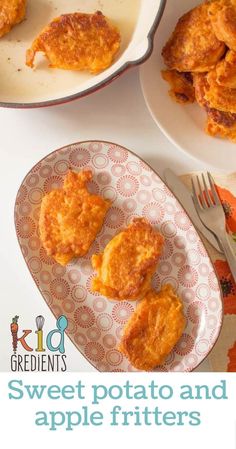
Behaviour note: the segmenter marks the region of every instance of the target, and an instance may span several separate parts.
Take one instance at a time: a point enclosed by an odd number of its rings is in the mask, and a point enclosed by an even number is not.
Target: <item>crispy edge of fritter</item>
[[[168,92],[171,98],[178,103],[182,104],[193,103],[195,100],[195,91],[193,86],[192,77],[191,73],[184,72],[180,72],[173,70],[166,69],[161,71],[162,78],[169,83],[170,89]]]
[[[205,97],[205,94],[209,88],[209,85],[207,81],[207,74],[195,74],[193,78],[194,82],[196,97],[198,104],[206,111],[207,115],[207,121],[205,129],[206,133],[214,137],[217,136],[235,141],[236,135],[236,115],[229,112],[224,112],[210,107]]]
[[[236,87],[236,52],[232,50],[229,50],[225,56],[225,58],[219,62],[216,66],[215,70],[216,74],[216,82],[220,85],[228,88],[235,89]]]
[[[207,79],[209,86],[205,93],[205,98],[208,103],[210,108],[217,109],[224,112],[236,113],[236,89],[232,89],[225,87],[219,85],[217,81],[217,75],[215,70],[208,72]]]
[[[207,123],[205,129],[206,133],[210,135],[210,136],[217,137],[217,136],[225,139],[225,138],[235,143],[236,143],[236,114],[234,114],[235,116],[231,125],[232,126],[226,126],[224,121],[222,117],[220,115],[220,120],[215,120],[214,116],[212,117],[209,113]],[[229,117],[226,123],[230,123],[230,119]]]
[[[159,294],[153,290],[149,291],[145,298],[139,302],[136,309],[127,322],[123,330],[123,335],[117,349],[125,355],[133,366],[138,369],[148,371],[152,370],[157,366],[163,363],[181,337],[186,324],[186,320],[183,311],[183,304],[181,300],[176,294],[171,286],[167,284],[163,286]],[[152,330],[148,327],[152,319],[149,314],[152,313],[152,305],[158,304],[160,308],[167,300],[169,304],[168,312],[173,311],[173,305],[175,305],[174,310],[177,318],[176,322],[167,322],[166,326],[172,326],[171,330],[172,336],[171,341],[165,341],[164,347],[160,353],[158,353],[160,346],[158,346],[158,337],[160,340],[160,333],[164,329],[165,323],[161,323],[160,329],[155,322]],[[145,334],[149,332],[146,338],[150,340],[150,334],[153,341],[145,341]],[[173,319],[173,316],[169,317],[167,313],[167,320]],[[163,312],[166,312],[165,306]],[[149,360],[147,355],[150,355]]]
[[[205,97],[206,90],[208,87],[206,73],[199,73],[197,74],[193,74],[193,84],[195,91],[195,97],[198,104],[203,108],[205,108],[207,104]]]
[[[135,286],[131,287],[127,285],[126,289],[121,290],[115,289],[105,284],[97,277],[94,278],[92,284],[92,290],[111,300],[122,301],[128,300],[129,301],[135,301],[142,298],[147,292],[150,288],[152,277],[155,271],[156,267],[147,268],[145,274],[138,273],[139,275],[139,279]],[[96,255],[94,254],[92,264],[94,268],[94,266]]]

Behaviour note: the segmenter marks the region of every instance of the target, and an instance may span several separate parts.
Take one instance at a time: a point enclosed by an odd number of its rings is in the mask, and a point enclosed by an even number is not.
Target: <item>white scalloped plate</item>
[[[94,275],[90,261],[91,255],[102,250],[111,238],[131,221],[133,216],[144,216],[164,234],[166,240],[163,254],[153,280],[154,287],[158,289],[163,283],[171,283],[183,299],[187,326],[181,339],[166,361],[157,371],[191,371],[205,358],[214,345],[221,329],[222,319],[222,305],[220,288],[214,269],[207,253],[196,231],[185,212],[176,199],[156,173],[134,153],[116,144],[98,141],[90,141],[73,144],[58,150],[50,154],[33,167],[24,179],[18,192],[15,208],[15,221],[18,240],[27,265],[44,299],[56,317],[65,314],[69,322],[68,335],[82,354],[100,371],[135,371],[124,356],[116,349],[125,323],[136,306],[133,302],[117,302],[111,301],[91,291],[91,281]],[[61,185],[68,167],[78,170],[88,167],[92,169],[94,175],[89,189],[112,200],[113,204],[106,217],[103,228],[86,257],[77,260],[65,267],[60,266],[47,256],[41,245],[38,234],[38,218],[41,200],[44,194]]]

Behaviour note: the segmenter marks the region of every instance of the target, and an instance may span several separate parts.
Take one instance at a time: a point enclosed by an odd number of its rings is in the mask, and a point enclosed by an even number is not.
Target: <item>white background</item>
[[[45,332],[55,327],[55,321],[34,283],[22,257],[15,234],[13,215],[16,193],[24,177],[34,164],[50,152],[65,145],[81,140],[98,139],[110,141],[123,145],[141,156],[161,175],[166,167],[171,167],[176,173],[180,174],[195,170],[213,169],[202,162],[194,159],[177,149],[164,137],[150,116],[143,99],[139,82],[138,69],[131,69],[116,81],[102,90],[84,99],[60,106],[35,110],[20,110],[0,109],[0,118],[1,142],[0,146],[1,164],[0,189],[1,193],[1,237],[0,254],[1,296],[0,335],[1,346],[0,357],[0,371],[10,371],[9,358],[11,353],[10,322],[12,317],[17,314],[21,316],[21,327],[34,328],[35,317],[40,314],[46,318]],[[66,341],[67,369],[73,371],[95,371],[73,346],[67,337]],[[209,363],[205,362],[197,369],[201,371],[209,370]]]
[[[7,448],[29,449],[54,448],[61,449],[65,447],[115,449],[133,447],[140,449],[147,447],[153,448],[210,449],[235,449],[236,445],[235,386],[236,374],[202,373],[188,375],[175,373],[173,374],[159,373],[155,375],[151,373],[141,374],[127,373],[123,374],[117,373],[115,377],[111,374],[77,373],[70,373],[66,375],[47,374],[47,376],[29,374],[21,376],[13,373],[0,373],[1,386],[0,397],[0,404],[1,440]],[[35,427],[35,413],[39,411],[80,411],[81,407],[90,404],[90,399],[84,401],[77,399],[65,400],[61,399],[57,400],[40,399],[30,400],[26,398],[19,400],[8,400],[8,382],[13,379],[19,379],[22,378],[24,385],[76,385],[80,380],[88,386],[92,384],[109,386],[113,384],[122,385],[128,380],[135,385],[148,385],[152,379],[158,386],[171,384],[175,392],[174,397],[169,400],[129,400],[125,399],[117,400],[105,400],[91,410],[100,410],[106,418],[102,427],[75,427],[75,430],[66,432],[63,428],[55,431],[49,431],[47,427]],[[125,410],[133,410],[136,405],[141,409],[147,406],[151,410],[157,406],[163,411],[200,411],[202,424],[196,427],[188,426],[143,426],[113,427],[109,425],[109,413],[114,405],[120,405]],[[227,378],[227,392],[228,400],[179,400],[180,385],[190,384],[194,390],[194,385],[207,385],[211,388]]]

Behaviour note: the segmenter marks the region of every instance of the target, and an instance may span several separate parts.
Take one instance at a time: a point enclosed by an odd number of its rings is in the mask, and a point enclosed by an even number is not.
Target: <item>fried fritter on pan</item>
[[[93,267],[97,272],[97,277],[94,279],[92,289],[109,298],[120,300],[136,300],[142,298],[150,288],[151,280],[164,244],[164,237],[158,232],[143,218],[136,218],[128,227],[114,237],[106,246],[103,253],[97,255],[93,255],[92,260]]]
[[[173,33],[163,49],[162,53],[164,61],[168,68],[176,70],[180,72],[205,72],[211,70],[220,59],[225,51],[225,45],[216,38],[208,13],[209,3],[203,3],[190,11],[180,18]]]
[[[189,73],[181,73],[174,70],[162,70],[161,74],[163,79],[168,82],[171,88],[169,91],[169,95],[177,102],[182,104],[191,103],[195,102],[195,94],[192,79],[192,75]]]
[[[0,38],[11,30],[13,26],[19,23],[24,19],[26,11],[26,0],[1,0],[0,3]]]
[[[232,0],[217,0],[212,2],[209,6],[209,15],[212,25],[215,34],[219,40],[223,42],[231,49],[236,51],[236,2]]]
[[[91,170],[85,170],[78,173],[69,171],[64,180],[63,188],[53,190],[45,196],[42,201],[39,220],[39,230],[42,243],[48,255],[53,257],[59,264],[66,265],[71,259],[85,255],[101,229],[106,212],[110,206],[110,202],[97,195],[90,194],[86,186],[93,176]]]
[[[43,52],[49,61],[50,67],[71,70],[87,70],[91,73],[95,74],[105,69],[110,66],[120,46],[120,34],[117,28],[108,22],[107,18],[99,11],[93,14],[77,13],[63,15],[53,20],[40,34],[34,41],[26,56],[26,63],[29,67],[33,67],[34,60],[36,52]]]
[[[140,370],[151,371],[158,365],[162,364],[182,335],[186,322],[184,318],[182,301],[175,293],[171,285],[165,285],[159,293],[153,290],[149,291],[143,300],[139,302],[138,306],[126,324],[121,342],[118,348],[129,360],[134,367]]]

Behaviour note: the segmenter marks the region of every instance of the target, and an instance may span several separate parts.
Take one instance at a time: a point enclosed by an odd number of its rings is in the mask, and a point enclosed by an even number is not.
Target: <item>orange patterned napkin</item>
[[[222,330],[219,338],[214,348],[209,355],[209,361],[213,371],[218,372],[236,372],[236,285],[233,279],[226,261],[223,255],[218,252],[204,237],[202,237],[206,247],[212,259],[221,284],[223,294],[224,308],[224,318]],[[213,177],[218,187],[219,192],[225,212],[226,216],[228,231],[236,243],[236,173],[229,175],[221,175],[213,174]],[[182,181],[190,188],[192,174],[181,176]]]

